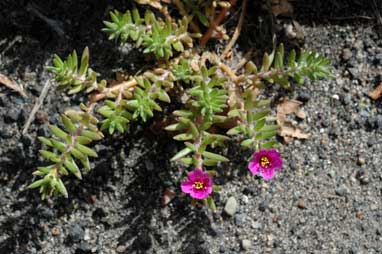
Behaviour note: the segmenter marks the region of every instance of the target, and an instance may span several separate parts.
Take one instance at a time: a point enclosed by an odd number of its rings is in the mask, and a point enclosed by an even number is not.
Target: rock
[[[46,125],[42,125],[38,128],[37,133],[38,136],[42,136],[46,137],[50,135],[49,128],[48,130],[48,125],[44,124]]]
[[[336,174],[337,173],[333,170],[330,170],[328,173],[328,174],[333,180],[335,178]]]
[[[344,48],[342,51],[341,56],[342,60],[347,61],[353,56],[352,51],[348,48]]]
[[[259,210],[263,212],[266,211],[269,207],[269,202],[266,200],[265,200],[261,202],[259,206]]]
[[[357,212],[356,215],[357,218],[361,220],[363,220],[365,218],[365,214],[362,212]]]
[[[300,199],[297,203],[297,207],[301,209],[306,209],[305,203],[304,200]]]
[[[92,246],[89,244],[85,242],[81,243],[80,243],[77,248],[75,252],[75,254],[85,254],[92,253]]]
[[[241,248],[242,246],[243,250],[247,250],[251,249],[252,245],[251,241],[246,239],[243,239],[241,242]]]
[[[255,230],[260,230],[264,227],[263,226],[260,222],[255,221],[257,222],[255,222],[252,224],[252,228],[257,229]]]
[[[368,174],[366,170],[360,169],[362,170],[360,170],[356,173],[356,177],[362,185],[367,185],[370,181],[369,176],[368,178]]]
[[[350,94],[346,94],[343,99],[342,101],[344,105],[351,105],[352,103],[352,98]]]
[[[359,113],[359,115],[363,118],[368,118],[369,116],[369,112],[365,110],[361,110]]]
[[[287,24],[284,29],[285,35],[289,38],[287,39],[291,39],[292,41],[292,39],[296,38],[297,35],[293,28],[293,25],[291,24]]]
[[[127,247],[124,245],[119,245],[116,249],[117,252],[120,253],[125,253]]]
[[[242,197],[242,201],[245,205],[246,204],[250,201],[249,200],[248,196],[244,195]]]
[[[154,169],[154,165],[152,161],[148,160],[145,160],[144,162],[147,170],[150,171],[152,171]]]
[[[254,189],[251,185],[250,187],[245,187],[243,191],[243,194],[248,195],[254,195],[256,192],[255,187]]]
[[[236,214],[234,218],[234,221],[237,226],[241,226],[243,225],[245,221],[245,216],[246,218],[245,214]]]
[[[227,201],[224,208],[224,211],[227,215],[232,216],[236,213],[238,204],[237,203],[236,199],[234,197],[230,197]]]
[[[83,237],[84,241],[89,241],[91,238],[90,233],[88,229],[85,229],[84,239]]]
[[[362,40],[356,40],[353,45],[354,48],[358,50],[362,50],[364,46],[364,44]]]
[[[345,186],[341,186],[335,189],[336,196],[337,195],[343,197],[349,195],[351,193],[349,189]]]
[[[53,236],[57,236],[60,235],[60,228],[56,227],[54,227],[51,232]]]
[[[376,126],[378,129],[378,130],[382,130],[382,115],[378,115],[376,118],[375,122]]]
[[[12,108],[6,111],[6,115],[4,116],[4,120],[6,123],[15,122],[19,119],[21,113],[21,109],[16,108]]]
[[[373,129],[375,128],[377,124],[376,122],[376,118],[371,116],[367,118],[367,127],[369,127]]]
[[[47,113],[43,111],[37,111],[35,115],[35,122],[39,124],[43,124],[48,122],[49,121],[49,117]]]
[[[382,64],[382,53],[379,53],[375,55],[375,63],[378,64]]]
[[[46,219],[49,220],[53,218],[54,217],[54,213],[52,209],[48,207],[44,206],[42,206],[38,208],[38,213],[41,217]]]
[[[336,77],[336,83],[339,87],[340,86],[344,85],[345,81],[342,77],[338,77],[337,79]]]
[[[85,232],[82,227],[78,224],[74,224],[70,226],[68,230],[69,230],[68,235],[71,241],[74,242],[79,242],[84,238]]]
[[[107,213],[106,213],[104,208],[100,207],[96,208],[92,214],[92,218],[96,220],[98,220],[102,218],[107,216]]]
[[[366,162],[364,158],[363,157],[359,157],[357,161],[357,164],[360,166],[364,165]]]
[[[299,93],[299,94],[297,98],[298,101],[300,101],[304,103],[308,102],[311,98],[311,97],[310,93],[306,92],[303,92]]]
[[[352,77],[353,78],[357,78],[358,74],[358,68],[352,67],[351,68],[347,68],[348,71]]]

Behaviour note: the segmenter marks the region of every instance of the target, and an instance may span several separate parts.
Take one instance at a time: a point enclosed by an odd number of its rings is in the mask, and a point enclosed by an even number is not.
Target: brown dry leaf
[[[172,202],[171,201],[176,195],[174,191],[168,188],[166,188],[164,192],[162,197],[161,202],[162,207],[165,207],[168,203]]]
[[[306,117],[306,115],[300,108],[302,102],[295,100],[290,100],[285,97],[281,103],[277,107],[277,122],[280,128],[279,135],[282,136],[287,143],[291,142],[295,138],[301,139],[305,139],[309,138],[310,134],[302,132],[301,128],[295,126],[287,119],[287,115],[294,114],[298,117],[302,119]]]
[[[0,84],[2,84],[11,89],[17,92],[22,96],[26,98],[27,96],[22,86],[18,85],[15,81],[2,74],[0,74]]]
[[[149,5],[153,7],[153,8],[160,9],[162,8],[161,1],[159,0],[136,0],[134,1],[138,3],[138,4],[145,5]]]
[[[272,13],[276,16],[280,15],[287,16],[292,16],[293,12],[293,7],[288,0],[272,0],[271,4],[272,6]]]
[[[380,83],[373,91],[369,92],[369,98],[370,96],[373,100],[377,100],[381,98],[382,98],[382,83]]]

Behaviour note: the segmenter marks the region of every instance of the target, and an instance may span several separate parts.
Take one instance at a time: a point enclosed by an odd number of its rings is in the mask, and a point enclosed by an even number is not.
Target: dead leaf
[[[297,126],[294,126],[287,118],[288,115],[293,114],[302,119],[306,118],[306,114],[300,108],[302,102],[295,100],[290,100],[285,97],[281,103],[277,107],[277,122],[280,128],[279,135],[283,137],[285,142],[289,143],[295,138],[302,139],[306,139],[311,135],[307,133],[303,133],[302,129]]]
[[[162,6],[160,2],[162,1],[158,0],[136,0],[134,1],[138,3],[139,4],[144,5],[148,5],[152,6],[152,7],[160,10],[162,7]]]
[[[172,202],[171,201],[176,195],[174,191],[168,188],[166,188],[164,192],[162,197],[161,202],[162,207],[165,207],[168,203]]]
[[[369,98],[370,96],[373,100],[377,100],[381,98],[382,98],[382,83],[380,83],[373,91],[369,92]]]
[[[299,110],[295,113],[297,117],[301,119],[305,119],[306,117],[306,113],[301,109]]]
[[[2,84],[11,89],[17,92],[22,96],[26,98],[27,96],[22,86],[18,85],[15,81],[2,74],[0,74],[0,84]]]
[[[271,4],[272,8],[272,13],[276,16],[280,15],[287,16],[291,17],[293,13],[293,7],[288,0],[272,0]]]

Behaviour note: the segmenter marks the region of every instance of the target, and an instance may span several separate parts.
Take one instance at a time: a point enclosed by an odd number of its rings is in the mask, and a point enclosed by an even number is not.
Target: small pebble
[[[366,161],[365,160],[363,157],[359,157],[357,161],[357,164],[360,166],[364,165]]]
[[[54,227],[52,230],[52,234],[53,236],[57,236],[60,235],[60,229],[58,227]]]
[[[344,48],[342,51],[342,52],[341,56],[342,60],[346,61],[350,59],[353,55],[351,50],[348,48]]]
[[[357,172],[356,177],[362,185],[366,185],[369,184],[370,180],[368,176],[368,174],[366,170],[365,170],[362,169]]]
[[[257,230],[261,230],[263,227],[263,225],[259,222],[255,221],[257,222],[252,223],[251,227],[252,225],[252,229],[253,228]]]
[[[82,227],[78,224],[74,224],[69,227],[69,238],[74,242],[80,242],[84,237],[85,232],[84,231]]]
[[[237,226],[242,226],[244,224],[245,220],[245,214],[236,214],[234,218],[234,221]]]
[[[224,211],[227,215],[232,216],[236,213],[238,204],[237,203],[236,199],[234,197],[230,197],[227,201],[224,208]]]
[[[119,245],[116,249],[117,252],[120,253],[125,253],[126,249],[126,246],[124,245]]]
[[[252,244],[250,243],[252,242],[246,239],[244,239],[241,241],[241,245],[243,249],[243,250],[247,250],[251,249]]]
[[[85,254],[92,253],[92,246],[89,244],[85,242],[83,242],[79,244],[77,248],[75,253],[78,254]]]
[[[362,212],[357,212],[356,215],[357,218],[361,220],[363,220],[365,218],[365,214]]]
[[[346,195],[350,194],[350,190],[345,186],[341,186],[337,188],[336,189],[335,191],[336,195],[343,197],[344,196],[348,196]]]
[[[306,209],[305,203],[304,200],[300,199],[297,203],[297,207],[301,209]]]
[[[246,204],[250,201],[249,200],[248,196],[244,195],[242,197],[242,201],[245,205]]]
[[[269,208],[269,204],[268,201],[265,200],[261,202],[259,206],[259,210],[263,212],[267,210]]]

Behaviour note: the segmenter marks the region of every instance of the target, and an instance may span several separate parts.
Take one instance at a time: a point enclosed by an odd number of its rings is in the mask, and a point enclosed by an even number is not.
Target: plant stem
[[[247,0],[243,0],[242,7],[242,9],[238,24],[230,41],[227,45],[221,56],[221,58],[225,58],[228,54],[231,49],[236,42],[240,34],[242,27],[244,19],[245,13],[246,15],[247,3],[248,2]]]
[[[216,19],[211,22],[209,27],[207,31],[202,37],[200,40],[200,44],[201,46],[205,46],[209,39],[211,38],[213,31],[215,31],[216,27],[221,23],[230,9],[236,4],[237,0],[231,0],[230,2],[230,6],[229,8],[225,8],[221,11]]]

